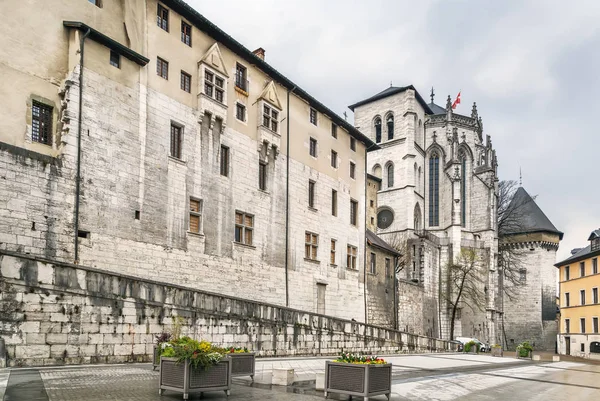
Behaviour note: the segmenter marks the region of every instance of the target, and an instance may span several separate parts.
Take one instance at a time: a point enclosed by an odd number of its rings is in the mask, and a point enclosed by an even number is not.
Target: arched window
[[[373,167],[372,172],[373,170],[373,175],[379,178],[382,178],[382,169],[380,165],[378,164],[377,164]]]
[[[414,211],[414,230],[416,231],[420,231],[421,229],[421,225],[422,217],[420,208],[418,202],[415,206]]]
[[[387,120],[388,140],[392,140],[394,137],[394,118],[392,114],[388,115]]]
[[[417,178],[417,165],[415,162],[414,167],[414,171],[413,175],[415,191],[417,191],[417,187],[418,183]]]
[[[376,143],[380,143],[381,141],[382,131],[381,120],[378,116],[375,120],[374,125],[375,123],[375,141]]]
[[[459,153],[459,159],[461,163],[461,223],[462,227],[466,227],[466,211],[467,195],[466,197],[467,191],[467,184],[466,180],[467,176],[467,156],[465,151],[461,150]]]
[[[388,188],[390,188],[394,186],[394,167],[391,163],[387,165],[387,176]]]
[[[439,154],[435,151],[431,153],[429,160],[429,226],[439,226]]]

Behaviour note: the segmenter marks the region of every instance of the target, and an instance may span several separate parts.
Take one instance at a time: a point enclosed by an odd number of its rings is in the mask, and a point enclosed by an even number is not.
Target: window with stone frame
[[[261,161],[259,163],[259,189],[266,191],[267,189],[267,165],[265,162]]]
[[[569,307],[570,305],[570,293],[565,293],[565,307]]]
[[[202,200],[195,198],[190,198],[189,203],[189,231],[193,233],[201,233],[202,214]]]
[[[394,166],[391,162],[387,165],[386,169],[387,175],[387,182],[388,188],[392,188],[394,185]]]
[[[594,304],[598,304],[598,288],[592,288],[592,303]]]
[[[337,139],[337,130],[338,126],[334,123],[332,123],[331,127],[331,131],[332,137]]]
[[[313,157],[317,157],[317,141],[316,139],[311,137],[309,141],[309,154]]]
[[[230,165],[229,156],[229,149],[227,146],[221,145],[220,160],[220,175],[223,176],[228,177],[229,175],[229,163]]]
[[[48,145],[52,145],[52,136],[53,114],[53,107],[34,100],[32,102],[32,141]]]
[[[592,259],[592,274],[598,274],[598,260],[599,259],[596,258]]]
[[[243,104],[239,103],[236,103],[236,118],[240,121],[245,122],[246,120],[246,108]]]
[[[309,114],[310,119],[310,123],[316,126],[317,124],[317,117],[318,115],[316,109],[312,108],[310,108],[310,116]]]
[[[220,103],[223,103],[224,99],[225,82],[224,78],[220,76],[212,71],[205,69],[204,72],[204,94]]]
[[[355,179],[356,165],[354,162],[350,162],[350,178]]]
[[[380,143],[381,142],[382,132],[382,125],[381,118],[379,117],[377,117],[374,122],[375,132],[375,141],[376,143]]]
[[[349,244],[347,246],[347,268],[349,269],[356,270],[357,268],[356,264],[357,256],[357,247]]]
[[[188,24],[182,20],[181,23],[181,41],[187,45],[191,47],[191,43],[192,27],[190,24]]]
[[[318,234],[306,231],[305,234],[305,258],[311,260],[317,260],[318,252]]]
[[[336,264],[336,241],[335,239],[331,239],[330,261],[330,264],[335,266]]]
[[[333,168],[337,168],[337,152],[333,150],[331,150],[331,165]]]
[[[242,65],[238,63],[236,63],[236,71],[235,86],[245,92],[249,92],[248,91],[247,68]]]
[[[585,305],[586,303],[586,297],[585,290],[580,290],[580,305]]]
[[[387,278],[391,278],[393,277],[391,273],[391,259],[389,258],[385,258],[385,273]]]
[[[183,131],[183,127],[179,125],[172,122],[171,124],[170,143],[170,156],[178,159],[182,159],[182,153]]]
[[[387,116],[386,120],[388,132],[388,140],[392,140],[394,137],[394,118],[391,114]]]
[[[350,148],[352,151],[356,151],[356,139],[352,137],[350,139]]]
[[[570,319],[565,319],[565,333],[570,333]]]
[[[252,246],[253,244],[253,228],[254,216],[250,214],[240,211],[236,211],[235,218],[235,237],[234,239],[236,243]]]
[[[581,261],[583,262],[580,262],[580,277],[584,277],[585,275],[585,261]]]
[[[332,206],[331,204],[332,210],[332,214],[333,216],[337,216],[337,192],[336,190],[332,190]]]
[[[182,70],[181,73],[180,85],[181,89],[185,91],[186,92],[191,93],[191,75],[187,73]]]
[[[157,57],[157,66],[156,71],[157,69],[157,75],[167,80],[168,80],[168,62],[165,60],[159,57]]]
[[[586,319],[584,318],[580,318],[580,332],[581,334],[585,334],[586,332]]]
[[[570,278],[570,268],[569,266],[565,266],[564,270],[565,276],[565,281],[568,281]]]
[[[439,162],[440,162],[438,153],[434,151],[430,156],[429,161],[429,226],[439,226]]]
[[[312,180],[309,180],[308,187],[308,206],[311,208],[315,208],[315,190],[316,182]]]
[[[110,50],[109,62],[110,64],[111,65],[117,68],[120,68],[120,54],[113,50]]]
[[[372,274],[376,274],[376,254],[372,252],[370,254],[370,273]]]
[[[276,133],[278,133],[278,122],[279,112],[273,108],[273,107],[266,103],[263,103],[263,121],[262,125],[267,128]]]
[[[592,320],[592,332],[595,334],[599,333],[598,317],[593,317]]]
[[[169,30],[169,10],[167,9],[159,3],[157,7],[157,26],[164,30],[168,32]]]
[[[357,226],[358,203],[356,200],[351,199],[350,204],[350,224]]]

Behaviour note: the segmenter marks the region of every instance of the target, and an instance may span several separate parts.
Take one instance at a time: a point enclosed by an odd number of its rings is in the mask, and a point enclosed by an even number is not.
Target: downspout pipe
[[[78,113],[78,123],[77,146],[77,165],[76,180],[75,203],[74,226],[74,262],[76,265],[79,261],[78,241],[79,223],[80,190],[81,168],[81,132],[82,128],[83,82],[84,54],[84,44],[85,40],[92,30],[89,27],[86,32],[80,37],[80,51],[79,90]]]
[[[290,161],[290,94],[294,92],[297,86],[295,86],[287,92],[287,110],[286,127],[287,125],[286,134],[286,203],[285,244],[285,285],[286,307],[289,307],[289,231],[289,183]]]
[[[364,197],[365,201],[364,208],[364,253],[363,257],[364,263],[363,262],[364,267],[363,271],[364,279],[364,310],[365,318],[364,320],[365,324],[368,324],[367,290],[368,283],[367,272],[367,247],[368,245],[366,232],[367,228],[367,214],[368,192],[367,185],[368,187],[367,168],[367,154],[372,148],[377,145],[373,144],[365,150],[364,171]]]

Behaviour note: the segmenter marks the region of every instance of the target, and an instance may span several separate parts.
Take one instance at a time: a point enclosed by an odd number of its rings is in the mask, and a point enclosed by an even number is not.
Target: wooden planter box
[[[492,347],[491,350],[491,355],[495,357],[502,357],[503,355],[503,349],[500,347]]]
[[[353,396],[361,396],[367,401],[371,397],[379,395],[386,395],[387,399],[390,400],[391,390],[392,364],[374,365],[342,363],[327,361],[325,372],[325,385],[324,394],[326,399],[329,393],[335,393]]]
[[[190,393],[201,393],[212,391],[224,391],[229,397],[231,388],[231,359],[225,358],[215,365],[206,370],[201,367],[197,368],[193,368],[189,361],[182,363],[177,363],[176,358],[168,358],[162,357],[160,361],[159,395],[163,394],[164,390],[169,390],[183,393],[183,399],[187,400]]]
[[[156,345],[154,345],[153,348],[152,360],[153,364],[153,370],[154,370],[158,367],[160,367],[160,348]]]
[[[250,376],[253,382],[254,381],[255,367],[255,353],[231,353],[227,355],[231,360],[232,367],[231,372],[232,377],[245,376]]]

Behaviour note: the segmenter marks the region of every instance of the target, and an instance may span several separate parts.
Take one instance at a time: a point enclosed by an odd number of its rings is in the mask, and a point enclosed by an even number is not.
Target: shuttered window
[[[201,213],[202,201],[194,198],[190,198],[189,217],[189,231],[195,233],[200,233],[201,227]]]
[[[253,228],[254,216],[243,212],[236,211],[235,222],[235,242],[247,245],[253,245]]]
[[[305,258],[312,260],[317,260],[318,248],[318,234],[313,233],[309,232],[305,232]]]

